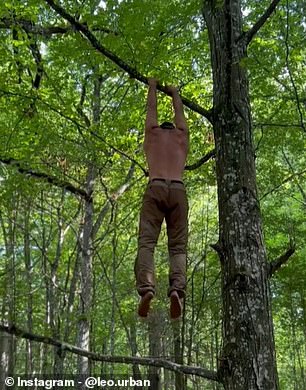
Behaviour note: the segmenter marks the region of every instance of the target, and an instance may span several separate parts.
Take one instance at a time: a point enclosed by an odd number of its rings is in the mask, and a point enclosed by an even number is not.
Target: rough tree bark
[[[216,147],[216,164],[219,212],[219,241],[214,247],[219,255],[222,269],[223,327],[223,348],[218,371],[220,379],[226,390],[274,390],[279,388],[276,366],[273,330],[269,290],[268,266],[262,233],[260,209],[257,197],[255,164],[250,111],[248,79],[247,72],[241,65],[241,60],[247,56],[247,40],[242,39],[242,22],[241,5],[239,0],[228,0],[222,1],[204,0],[203,13],[207,25],[210,43],[214,90],[213,99],[213,124]]]

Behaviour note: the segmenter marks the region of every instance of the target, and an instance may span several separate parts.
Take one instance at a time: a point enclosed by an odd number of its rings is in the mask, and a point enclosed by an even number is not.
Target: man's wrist
[[[155,87],[156,89],[158,82],[158,80],[154,78],[149,78],[148,81],[148,85],[151,87]]]
[[[166,86],[166,92],[170,95],[172,96],[179,95],[178,88],[174,86]]]

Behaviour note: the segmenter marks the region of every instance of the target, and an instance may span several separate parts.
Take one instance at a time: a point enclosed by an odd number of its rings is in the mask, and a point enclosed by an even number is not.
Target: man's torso
[[[182,180],[182,175],[186,160],[188,149],[188,136],[186,132],[176,128],[174,129],[162,129],[159,127],[155,127],[146,132],[144,148],[149,169],[149,175],[150,179],[157,178],[162,178],[174,180]]]

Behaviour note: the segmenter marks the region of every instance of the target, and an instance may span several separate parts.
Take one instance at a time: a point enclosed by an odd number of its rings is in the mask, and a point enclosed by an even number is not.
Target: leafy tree
[[[13,0],[0,5],[0,129],[1,144],[0,267],[1,325],[0,344],[3,372],[61,374],[72,372],[147,375],[146,365],[153,365],[154,389],[163,383],[164,388],[253,389],[305,389],[306,308],[305,303],[305,140],[305,4],[301,1],[286,1],[190,0],[186,2],[135,0],[89,1]],[[188,291],[182,323],[175,327],[169,322],[165,297],[167,274],[166,234],[163,230],[156,252],[159,291],[153,307],[150,325],[140,324],[134,316],[137,300],[134,291],[133,266],[137,243],[138,212],[146,179],[146,167],[142,150],[147,76],[159,77],[162,85],[177,84],[180,88],[190,127],[191,145],[185,178],[190,200],[188,278]],[[170,118],[170,101],[161,85],[160,119]],[[71,344],[93,353],[82,356]],[[294,251],[293,261],[284,266]],[[159,355],[149,360],[141,357]]]

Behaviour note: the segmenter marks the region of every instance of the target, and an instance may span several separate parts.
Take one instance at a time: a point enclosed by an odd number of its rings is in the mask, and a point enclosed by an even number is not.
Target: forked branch
[[[253,38],[257,33],[260,29],[266,22],[275,10],[280,1],[281,0],[273,0],[269,6],[259,19],[257,21],[251,29],[250,29],[242,35],[239,39],[240,41],[241,37],[245,42],[247,46],[250,42],[251,42]]]
[[[271,262],[269,266],[269,277],[272,277],[274,273],[278,271],[284,264],[288,262],[289,258],[294,254],[295,250],[294,244],[292,243],[291,242],[290,246],[287,251],[276,259]]]

